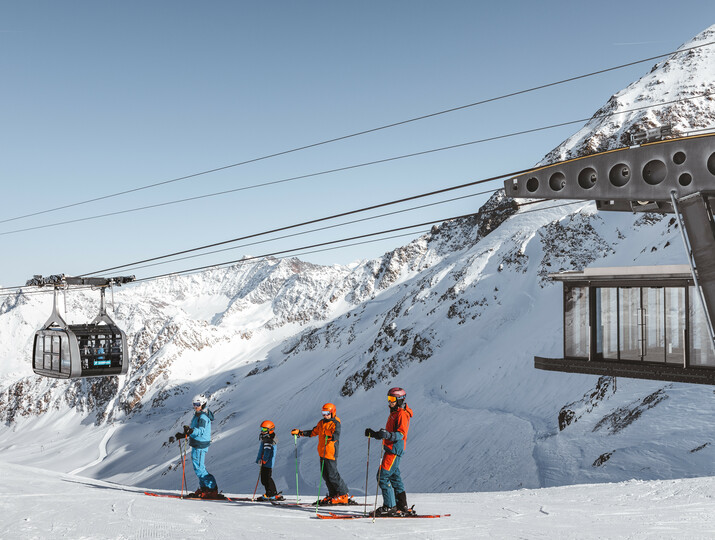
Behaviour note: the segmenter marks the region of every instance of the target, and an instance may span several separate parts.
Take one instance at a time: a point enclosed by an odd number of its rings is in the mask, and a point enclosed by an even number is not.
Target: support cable
[[[2,220],[0,223],[4,223],[70,208],[132,193],[189,179],[289,154],[395,127],[442,115],[497,101],[568,83],[666,57],[713,45],[715,41],[642,59],[541,85],[450,108],[427,114],[330,139],[281,151],[235,163],[179,177],[134,188],[57,207]]]
[[[375,165],[468,146],[528,134],[585,122],[602,119],[617,115],[626,114],[714,95],[715,91],[688,97],[634,108],[621,111],[602,114],[593,116],[510,133],[428,150],[381,159],[287,178],[202,195],[106,213],[42,225],[0,232],[0,236],[14,234],[108,217],[193,201],[279,184]]]

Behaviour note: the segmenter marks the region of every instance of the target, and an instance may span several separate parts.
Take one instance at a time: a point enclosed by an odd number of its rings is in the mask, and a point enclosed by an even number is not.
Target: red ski
[[[444,514],[440,515],[436,514],[431,515],[421,514],[408,514],[404,515],[384,516],[376,516],[375,519],[402,519],[425,518],[438,518],[451,516],[451,514]],[[317,518],[322,519],[357,519],[361,518],[368,519],[372,519],[373,516],[358,514],[341,515],[330,513],[326,514],[317,514]]]
[[[231,498],[223,496],[223,498],[207,498],[193,497],[183,496],[172,494],[164,494],[152,492],[144,492],[145,495],[156,497],[170,498],[179,499],[200,501],[233,502],[252,502],[251,498],[244,498],[240,497],[236,498]],[[255,502],[260,502],[258,501],[252,501]]]

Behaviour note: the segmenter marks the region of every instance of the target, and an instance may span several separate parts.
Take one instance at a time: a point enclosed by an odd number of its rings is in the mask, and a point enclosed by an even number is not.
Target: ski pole
[[[188,495],[188,483],[186,480],[186,470],[185,465],[187,453],[188,443],[188,441],[185,441],[183,447],[182,469],[183,473],[183,482],[185,486],[185,490],[187,495]]]
[[[299,503],[299,497],[298,476],[298,460],[297,439],[297,435],[294,435],[295,450],[295,454],[296,476],[296,495],[297,503]]]
[[[180,455],[182,466],[182,477],[181,494],[181,498],[185,497],[184,496],[185,480],[185,455],[184,453],[182,444],[181,439],[179,439],[179,443]]]
[[[367,517],[367,500],[368,488],[369,468],[370,446],[370,441],[371,437],[368,436],[367,449],[367,453],[366,476],[366,485],[364,493],[365,493],[364,506],[364,513]]]
[[[256,484],[251,501],[254,501],[256,490],[257,492],[257,487],[260,480],[263,466],[263,464],[261,464],[259,470],[258,478]]]
[[[375,523],[377,505],[377,501],[378,493],[380,486],[380,482],[382,466],[382,462],[384,453],[384,443],[381,447],[380,462],[380,467],[378,471],[377,482],[376,492],[375,499],[372,523]]]

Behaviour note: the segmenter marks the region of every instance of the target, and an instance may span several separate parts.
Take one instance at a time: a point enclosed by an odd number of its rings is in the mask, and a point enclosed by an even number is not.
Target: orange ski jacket
[[[338,456],[339,441],[341,426],[341,422],[338,416],[330,419],[321,419],[315,427],[309,433],[310,437],[319,436],[317,448],[318,453],[321,458],[332,460],[337,460]]]

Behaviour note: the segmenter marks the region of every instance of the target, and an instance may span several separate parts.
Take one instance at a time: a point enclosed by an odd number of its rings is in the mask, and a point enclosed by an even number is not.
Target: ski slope
[[[266,503],[233,503],[155,498],[144,495],[141,489],[68,474],[57,473],[30,467],[0,464],[0,537],[7,540],[44,538],[101,539],[172,538],[192,539],[235,538],[364,538],[368,537],[465,539],[470,538],[631,538],[711,538],[715,536],[715,517],[713,513],[712,478],[701,478],[659,481],[631,481],[614,484],[592,484],[519,491],[440,494],[411,494],[410,501],[420,513],[452,514],[439,519],[318,520],[313,509],[294,507],[276,507]],[[337,511],[359,512],[361,507],[349,507]],[[305,500],[313,500],[314,494],[305,494]]]

